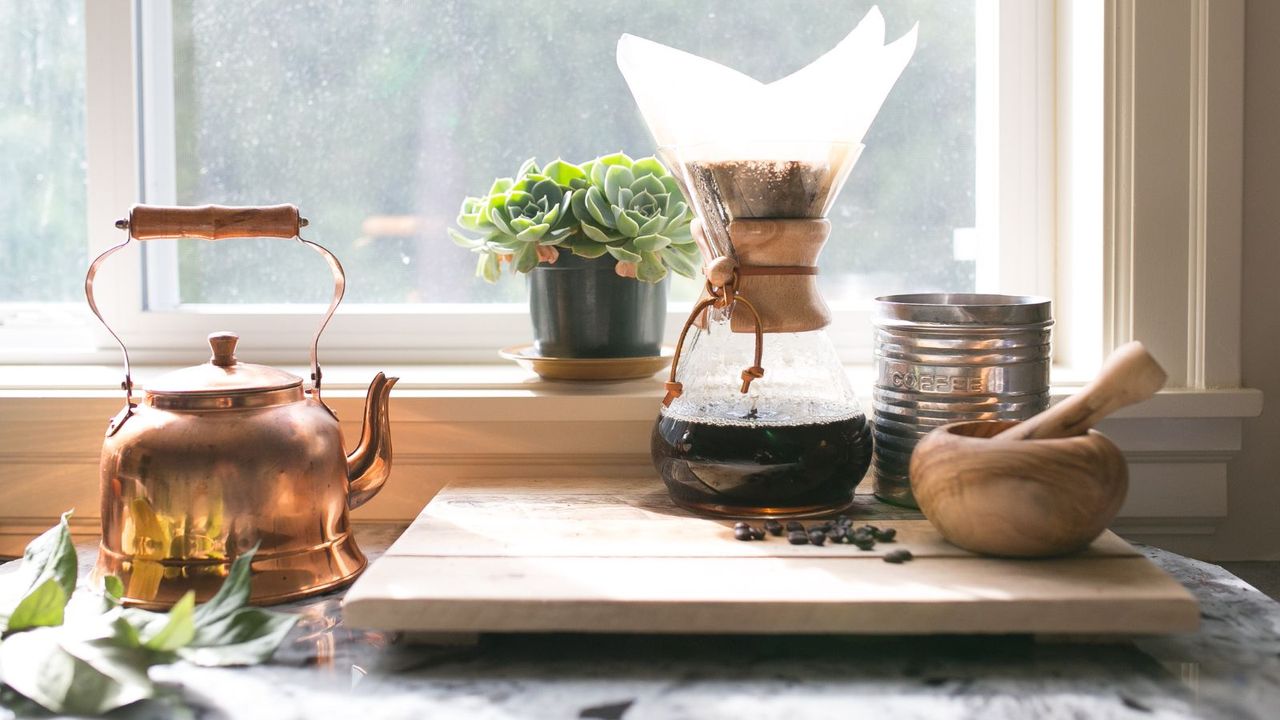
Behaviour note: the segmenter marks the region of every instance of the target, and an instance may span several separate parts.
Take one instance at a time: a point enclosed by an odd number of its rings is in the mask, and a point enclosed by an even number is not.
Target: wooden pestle
[[[1067,398],[1041,413],[1000,433],[997,439],[1008,440],[1063,438],[1084,435],[1100,420],[1120,408],[1146,400],[1163,387],[1168,375],[1140,341],[1132,341],[1118,348],[1107,358],[1097,376],[1079,392]]]

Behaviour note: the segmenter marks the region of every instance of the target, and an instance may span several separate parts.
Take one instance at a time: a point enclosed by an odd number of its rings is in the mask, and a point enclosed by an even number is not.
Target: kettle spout
[[[349,483],[348,508],[354,509],[362,505],[378,493],[389,477],[392,459],[392,449],[389,422],[389,393],[399,378],[388,378],[382,373],[377,373],[368,390],[364,411],[363,425],[359,444],[347,457],[347,467]]]

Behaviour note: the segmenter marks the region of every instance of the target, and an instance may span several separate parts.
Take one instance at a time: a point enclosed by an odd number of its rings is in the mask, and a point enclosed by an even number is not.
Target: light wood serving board
[[[792,546],[782,537],[744,543],[733,538],[732,522],[699,518],[673,506],[658,479],[572,479],[477,480],[443,489],[398,540],[357,581],[344,598],[344,620],[350,627],[446,634],[521,632],[936,634],[940,633],[1155,634],[1194,631],[1200,622],[1197,602],[1184,588],[1110,531],[1080,555],[1052,560],[1008,560],[979,557],[950,545],[919,514],[892,508],[865,497],[848,512],[857,523],[897,528],[897,540],[864,552],[852,545]],[[882,555],[899,547],[910,550],[916,559],[901,565],[883,562]]]

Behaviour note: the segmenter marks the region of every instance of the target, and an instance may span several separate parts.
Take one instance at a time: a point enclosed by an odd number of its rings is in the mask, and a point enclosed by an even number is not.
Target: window
[[[85,120],[85,44],[82,0],[20,0],[0,4],[0,66],[6,69],[0,84],[0,233],[0,329],[38,333],[48,318],[48,308],[82,299],[81,282],[88,259],[86,232]],[[60,308],[54,314],[63,318],[76,313]],[[37,314],[33,307],[47,309]]]
[[[317,1],[281,5],[263,0],[140,2],[105,0],[90,8],[92,75],[111,91],[90,117],[90,177],[114,191],[90,212],[88,245],[95,253],[123,238],[110,224],[133,202],[255,204],[294,201],[313,222],[305,233],[341,257],[350,275],[346,303],[325,337],[328,358],[357,360],[370,354],[405,360],[492,359],[493,349],[529,335],[522,277],[508,277],[492,287],[473,277],[473,257],[450,244],[445,234],[463,197],[485,189],[493,177],[511,173],[526,156],[580,160],[619,149],[640,157],[655,149],[613,60],[616,38],[625,31],[711,57],[768,81],[803,66],[843,37],[873,4],[870,0],[822,3],[656,0],[637,14],[629,3],[469,3],[452,0],[344,5]],[[904,291],[1052,291],[1052,237],[1005,211],[1016,204],[1003,189],[1027,184],[1009,165],[1025,158],[1047,187],[1038,141],[1053,122],[1035,109],[1045,53],[1053,50],[1036,29],[1049,3],[881,1],[890,41],[920,22],[919,48],[865,138],[867,148],[831,214],[834,233],[822,257],[822,284],[837,316],[831,332],[849,360],[869,359],[869,303],[876,295]],[[264,361],[293,358],[313,327],[303,317],[327,298],[326,275],[318,258],[280,241],[246,240],[219,244],[185,240],[146,243],[139,253],[120,253],[99,277],[115,289],[104,303],[111,322],[143,357],[174,360],[199,351],[201,335],[219,327],[235,328]],[[671,290],[673,329],[700,283],[678,279]],[[87,253],[82,251],[60,274],[74,304]],[[1012,83],[1000,69],[1020,63],[1034,71]],[[1032,128],[1011,131],[1010,117]],[[114,37],[127,29],[133,45]],[[1000,42],[1021,33],[1026,43]]]

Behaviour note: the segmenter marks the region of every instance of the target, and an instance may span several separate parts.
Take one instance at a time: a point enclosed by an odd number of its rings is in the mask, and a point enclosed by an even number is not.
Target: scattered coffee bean
[[[736,526],[734,530],[734,535],[737,540],[742,541],[749,541],[753,539],[752,529],[744,524],[741,526]]]
[[[817,546],[823,546],[827,539],[825,532],[816,529],[810,531],[808,534],[808,538],[810,543]]]
[[[781,536],[783,528],[782,524],[778,520],[771,519],[764,521],[764,529],[770,534],[774,536]]]
[[[752,540],[762,541],[766,539],[766,531],[762,528],[749,528],[750,535]]]
[[[789,532],[804,531],[804,527],[802,523],[798,521],[789,521],[786,525],[786,530]]]
[[[900,564],[912,560],[913,556],[909,550],[903,549],[897,549],[886,554],[883,558],[884,561],[895,564]]]
[[[743,521],[734,523],[734,529],[748,528],[750,527],[748,523]]]
[[[875,543],[874,539],[855,537],[852,542],[861,550],[865,551],[869,551],[873,549],[876,543]]]
[[[896,535],[896,529],[892,528],[888,528],[880,531],[875,534],[875,539],[881,542],[891,543],[895,541]]]
[[[834,543],[839,543],[848,535],[844,529],[837,526],[824,532],[826,533],[827,539]]]
[[[787,538],[789,543],[796,545],[809,544],[809,538],[802,529],[789,532]]]

